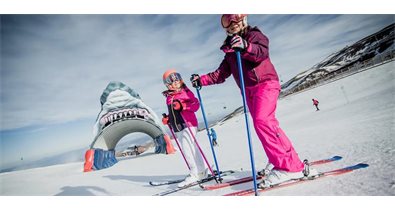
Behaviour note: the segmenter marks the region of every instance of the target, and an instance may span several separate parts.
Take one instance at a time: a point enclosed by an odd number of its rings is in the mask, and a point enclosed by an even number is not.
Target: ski
[[[184,178],[182,179],[173,180],[163,181],[151,181],[148,183],[152,186],[156,186],[169,185],[179,183],[185,180]],[[230,170],[226,171],[221,172],[221,177],[222,175],[222,174],[227,173],[227,174],[234,173],[234,171]],[[210,176],[202,180],[201,181],[205,182],[207,178],[208,179],[209,179],[208,181],[215,179],[210,175],[208,175]],[[214,174],[217,175],[217,171],[215,170],[214,169]]]
[[[152,196],[162,196],[170,194],[185,189],[207,182],[214,180],[216,177],[209,175],[210,176],[197,182],[195,182],[187,186],[180,188],[171,189],[166,191],[155,194]],[[236,171],[230,170],[226,170],[228,171],[222,171],[221,173],[221,177],[226,176],[235,172]],[[178,183],[179,180],[173,180],[177,182],[169,181],[173,183],[171,184]],[[181,183],[184,179],[180,181]]]
[[[199,185],[202,189],[207,190],[213,190],[231,186],[244,183],[249,182],[253,180],[253,177],[251,176],[247,177],[245,177],[229,181],[221,183],[219,183],[211,185],[203,185],[201,184]],[[336,161],[337,161],[343,158],[340,156],[334,156],[332,157],[327,159],[323,159],[311,162],[310,161],[310,165],[318,165]],[[263,176],[257,175],[257,180],[259,180],[263,178]]]
[[[167,185],[179,183],[183,181],[185,179],[177,179],[177,180],[161,181],[151,181],[148,183],[152,186],[158,186]]]
[[[313,177],[305,178],[294,180],[287,181],[267,188],[262,188],[258,189],[258,192],[264,192],[275,189],[292,185],[314,180],[325,177],[339,175],[351,172],[355,170],[356,170],[368,167],[369,165],[364,163],[360,163],[358,164],[338,169],[328,171],[320,173],[317,176]],[[250,189],[243,190],[223,195],[226,196],[244,196],[254,194],[255,192],[254,188],[250,188]]]

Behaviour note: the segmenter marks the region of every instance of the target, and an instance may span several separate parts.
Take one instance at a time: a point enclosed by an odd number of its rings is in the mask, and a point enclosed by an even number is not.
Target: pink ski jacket
[[[167,91],[164,93],[166,96],[166,103],[168,108],[169,116],[169,122],[175,131],[180,131],[180,126],[176,126],[174,125],[181,125],[185,123],[182,118],[179,111],[173,109],[173,101],[178,100],[183,104],[183,109],[181,112],[184,119],[189,126],[198,127],[198,122],[195,113],[199,108],[200,104],[198,99],[194,96],[193,92],[187,87],[185,86],[178,92],[171,92]]]
[[[248,25],[247,31],[243,37],[248,43],[247,49],[241,52],[243,72],[244,82],[246,87],[254,86],[268,80],[273,80],[280,81],[274,67],[269,58],[269,39],[256,27],[253,28]],[[203,86],[222,83],[231,75],[233,76],[238,86],[240,87],[240,82],[239,77],[237,60],[236,55],[228,43],[230,41],[230,37],[228,37],[221,48],[225,53],[224,59],[216,71],[201,76],[201,82]]]

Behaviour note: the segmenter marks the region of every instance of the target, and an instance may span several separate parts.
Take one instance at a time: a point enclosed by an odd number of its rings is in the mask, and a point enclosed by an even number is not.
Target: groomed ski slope
[[[313,160],[331,157],[337,155],[343,156],[343,160],[317,167],[320,171],[349,165],[361,162],[368,163],[370,167],[345,175],[327,178],[264,193],[266,195],[395,195],[395,137],[394,133],[395,123],[395,98],[394,63],[392,62],[374,68],[316,88],[279,100],[277,114],[281,126],[292,141],[301,158],[307,158]],[[181,155],[178,151],[172,155],[142,155],[137,158],[124,159],[111,168],[89,173],[82,173],[83,163],[75,163],[4,173],[0,174],[1,195],[140,195],[149,196],[175,187],[174,185],[155,187],[149,186],[148,182],[152,180],[157,181],[176,179],[184,177],[187,171]],[[241,171],[230,176],[224,177],[227,181],[233,177],[239,177],[251,175],[250,161],[243,114],[227,121],[222,125],[214,126],[218,136],[219,147],[215,147],[221,171],[231,169]],[[172,194],[179,196],[216,196],[251,187],[252,183],[247,183],[213,191],[203,191],[198,186]],[[255,132],[252,132],[256,169],[264,167],[267,161]],[[214,164],[205,131],[198,133],[197,137],[210,162]],[[320,102],[319,107],[322,111],[315,111],[311,98],[317,98]],[[211,91],[208,87],[201,91]],[[205,107],[207,112],[211,107]]]

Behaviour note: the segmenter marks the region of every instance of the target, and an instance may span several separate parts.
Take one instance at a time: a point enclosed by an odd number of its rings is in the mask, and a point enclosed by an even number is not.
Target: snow
[[[267,192],[261,195],[284,196],[324,195],[329,196],[395,196],[395,144],[394,140],[395,116],[395,98],[394,63],[390,62],[331,83],[281,99],[278,103],[277,114],[281,126],[293,143],[301,159],[313,160],[331,157],[335,155],[343,156],[343,160],[317,167],[318,171],[351,165],[361,162],[368,163],[370,167],[348,174],[332,177]],[[123,159],[111,168],[87,173],[83,173],[83,163],[73,163],[4,173],[0,173],[1,195],[43,195],[47,196],[58,195],[69,195],[78,196],[83,195],[148,196],[177,187],[173,185],[154,187],[148,185],[150,180],[159,181],[183,178],[187,173],[187,168],[180,153],[169,155],[162,155],[146,153],[136,157]],[[234,169],[239,172],[223,178],[226,180],[251,175],[251,167],[244,120],[244,115],[239,115],[215,127],[218,138],[219,147],[215,147],[220,170]],[[203,191],[198,186],[172,194],[172,196],[217,196],[241,189],[252,187],[251,182],[213,191]],[[260,169],[265,166],[267,159],[254,131],[251,131],[256,169]],[[196,136],[209,161],[214,165],[205,130]],[[315,111],[311,98],[318,98],[320,111]]]

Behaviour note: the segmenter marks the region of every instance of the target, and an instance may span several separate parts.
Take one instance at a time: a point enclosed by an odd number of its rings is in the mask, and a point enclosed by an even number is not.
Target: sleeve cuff
[[[200,76],[200,81],[202,86],[207,86],[208,84],[208,76],[207,75],[204,75]]]

